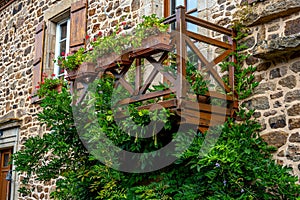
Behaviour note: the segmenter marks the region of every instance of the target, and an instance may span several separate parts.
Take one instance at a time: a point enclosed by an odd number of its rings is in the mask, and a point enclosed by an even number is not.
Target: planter
[[[75,80],[77,78],[89,75],[91,75],[95,74],[95,63],[89,62],[83,62],[79,67],[73,70],[70,70],[66,69],[68,75],[67,75],[66,79],[70,81],[71,80]]]
[[[209,97],[202,95],[197,95],[196,94],[198,103],[207,103],[209,99]]]
[[[81,74],[88,74],[95,73],[95,67],[96,67],[95,63],[91,62],[84,62],[79,66],[78,71],[78,73]]]
[[[57,85],[54,89],[59,93],[63,92],[62,91],[63,84],[58,84],[60,85]]]
[[[143,56],[147,56],[164,51],[170,51],[172,47],[170,44],[171,39],[170,38],[170,34],[166,33],[158,33],[160,34],[150,36],[142,40],[141,46],[133,50],[130,56],[133,58]]]
[[[67,73],[66,79],[69,81],[74,80],[75,80],[77,76],[78,68],[71,70],[70,69],[66,69]]]
[[[129,57],[129,53],[125,53],[121,55],[119,55],[113,52],[113,53],[108,54],[98,58],[97,61],[97,67],[101,68],[100,69],[100,71],[106,71],[106,70],[118,67],[121,65],[126,65],[131,64],[132,61],[131,61]]]

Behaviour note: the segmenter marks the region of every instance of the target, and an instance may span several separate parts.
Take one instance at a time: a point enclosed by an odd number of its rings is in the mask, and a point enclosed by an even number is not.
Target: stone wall
[[[37,119],[37,114],[40,110],[39,104],[32,104],[30,97],[32,89],[32,73],[34,54],[35,30],[38,24],[45,19],[45,15],[55,11],[51,10],[59,4],[66,7],[76,0],[39,0],[35,1],[19,0],[14,2],[4,9],[0,11],[0,18],[5,20],[0,20],[0,116],[0,129],[2,129],[2,125],[19,120],[19,138],[20,144],[24,143],[29,137],[45,133],[45,127],[41,126]],[[101,30],[108,33],[117,23],[124,20],[128,22],[124,30],[131,29],[139,19],[140,13],[146,11],[142,9],[150,6],[149,3],[155,4],[151,1],[146,2],[138,0],[106,0],[100,1],[90,0],[88,6],[88,34],[93,35],[97,34]],[[16,187],[16,195],[11,199],[50,199],[50,193],[54,188],[55,180],[42,184],[36,181],[30,180],[31,188],[33,192],[27,197],[18,196],[17,191],[20,181],[25,177],[22,175],[16,178],[13,182]],[[153,10],[146,9],[151,13]],[[22,148],[21,144],[18,148]]]
[[[278,148],[278,152],[274,153],[274,158],[278,164],[292,166],[294,174],[300,175],[300,89],[300,56],[299,52],[300,48],[300,1],[296,0],[264,0],[248,6],[247,18],[242,22],[249,27],[249,36],[242,41],[250,48],[246,51],[252,55],[246,62],[245,65],[252,65],[257,67],[256,80],[261,83],[255,90],[253,96],[243,101],[248,108],[256,110],[255,116],[262,126],[261,133],[263,138],[270,144]],[[216,24],[229,26],[231,25],[233,13],[242,9],[241,5],[247,1],[219,0],[213,9],[212,18]]]

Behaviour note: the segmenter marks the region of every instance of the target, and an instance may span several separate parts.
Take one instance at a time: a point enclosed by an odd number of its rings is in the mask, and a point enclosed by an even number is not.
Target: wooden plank
[[[150,48],[140,49],[136,51],[134,51],[130,53],[130,58],[136,58],[149,56],[160,53],[166,51],[171,51],[172,47],[173,49],[172,45],[166,44],[158,44],[154,46],[153,46]]]
[[[207,37],[199,34],[188,31],[186,31],[186,35],[196,40],[209,44],[222,48],[227,49],[231,49],[231,45],[221,41]]]
[[[207,120],[203,119],[186,115],[182,115],[181,123],[185,123],[197,125],[202,126],[208,127],[212,126],[219,125],[223,124],[225,122],[220,123],[222,122]]]
[[[138,57],[135,61],[136,68],[135,73],[136,74],[135,79],[135,88],[134,95],[138,95],[140,89],[142,85],[142,76],[141,63],[141,59],[139,58]]]
[[[159,71],[155,68],[154,68],[148,77],[144,85],[139,92],[139,94],[144,94],[149,87],[153,81],[154,79],[157,75]]]
[[[175,22],[176,21],[176,17],[174,13],[173,15],[169,15],[171,16],[165,18],[163,22],[165,24],[170,24]]]
[[[234,92],[235,82],[234,84],[235,80],[234,82],[235,77],[234,76],[235,70],[234,66],[229,66],[229,84],[232,89]],[[237,45],[237,41],[235,40],[233,40],[232,48],[232,52],[236,52]],[[232,54],[231,58],[231,62],[237,63],[237,60],[234,54],[233,56]],[[236,36],[236,34],[233,30],[232,33],[235,38]],[[234,95],[234,93],[233,91],[233,95]]]
[[[193,42],[188,38],[187,37],[186,42],[190,49],[191,48],[193,52],[194,50],[194,54],[195,52],[198,58],[199,58],[202,63],[204,63],[205,66],[209,66],[209,62],[207,60],[200,51],[195,45],[194,42]]]
[[[139,105],[138,110],[149,109],[152,107],[153,109],[153,107],[160,108],[160,109],[163,108],[175,108],[177,105],[177,100],[175,99],[169,99],[171,100],[167,100],[153,104],[143,105],[145,106],[140,106]]]
[[[209,128],[210,127],[205,127],[199,126],[198,129],[203,135]]]
[[[213,91],[209,91],[204,95],[207,96],[216,98],[223,99],[228,101],[232,101],[235,100],[233,96],[219,93],[220,92]]]
[[[209,71],[219,84],[226,92],[230,92],[231,90],[224,82],[220,76],[218,75],[217,71],[212,68],[211,63],[209,63],[199,50],[195,45],[190,39],[187,39],[186,41],[188,45],[196,54],[201,61],[202,62],[206,65],[208,71]]]
[[[119,83],[132,95],[134,94],[134,90],[130,84],[122,77],[119,79]]]
[[[187,14],[186,17],[186,21],[192,23],[201,27],[207,28],[207,29],[215,31],[220,33],[225,34],[230,36],[232,32],[231,31],[231,30],[226,28],[210,22],[204,20],[190,15],[191,14]]]
[[[176,42],[176,54],[177,74],[177,99],[179,100],[178,105],[180,108],[181,100],[184,99],[186,96],[187,91],[185,79],[186,81],[186,71],[187,51],[186,42],[184,38],[186,37],[187,28],[186,26],[185,13],[186,11],[184,6],[179,6],[175,9],[177,9],[176,14],[176,30],[178,34],[177,33]]]
[[[156,61],[152,57],[148,57],[146,58],[159,72],[173,84],[175,85],[176,81],[172,75],[165,71],[164,72],[164,68],[161,66],[162,64]]]
[[[210,69],[213,65],[214,66],[219,63],[223,61],[224,60],[226,60],[224,59],[230,55],[230,53],[234,52],[231,50],[227,50],[224,52],[216,58],[211,62],[209,63],[209,67]]]
[[[85,0],[80,0],[76,2],[71,4],[71,14],[70,20],[71,20],[70,25],[72,32],[71,30],[70,39],[70,52],[74,51],[80,47],[85,47],[85,42],[87,23],[87,1]]]
[[[192,117],[196,117],[197,116],[202,119],[209,120],[214,120],[220,122],[224,122],[229,116],[224,115],[226,114],[218,114],[207,112],[199,111],[188,109],[184,109],[184,111],[183,111],[185,115],[188,115]]]
[[[217,106],[201,103],[188,101],[184,100],[183,103],[183,108],[188,109],[199,111],[208,112],[212,112],[213,110],[213,114],[224,114],[228,116],[232,115],[231,114],[231,110],[227,108],[223,107]]]
[[[161,91],[153,92],[137,96],[132,96],[134,97],[127,98],[118,102],[119,105],[123,105],[133,103],[139,102],[155,98],[160,97],[167,95],[173,94],[174,88],[170,88],[172,89],[169,89]]]

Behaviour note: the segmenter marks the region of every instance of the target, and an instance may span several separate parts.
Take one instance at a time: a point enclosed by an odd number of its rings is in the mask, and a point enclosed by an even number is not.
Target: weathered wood
[[[42,80],[42,76],[43,60],[44,55],[43,57],[44,50],[43,52],[44,46],[44,38],[45,26],[45,22],[43,21],[36,27],[35,36],[35,52],[34,56],[35,56],[33,64],[33,68],[32,87],[32,95],[36,95],[38,88],[39,84]],[[38,96],[32,98],[32,102],[34,102],[38,100]]]
[[[217,114],[230,116],[231,114],[231,110],[227,108],[218,106],[211,105],[202,103],[188,101],[184,100],[186,101],[183,101],[183,108],[193,110],[205,112],[212,112],[213,110],[213,113]]]
[[[176,81],[172,75],[165,71],[164,72],[164,68],[163,68],[161,63],[156,61],[151,57],[147,57],[146,59],[157,69],[160,73],[172,83],[175,84]]]
[[[179,6],[175,9],[177,9],[176,16],[176,30],[178,34],[176,38],[176,54],[177,74],[177,85],[176,83],[177,91],[178,107],[182,106],[181,105],[181,100],[185,98],[186,96],[187,91],[186,86],[186,73],[187,49],[185,39],[187,30],[185,16],[185,7],[181,6]]]
[[[72,31],[70,33],[70,52],[74,52],[78,50],[80,47],[84,47],[85,45],[86,30],[87,24],[87,1],[85,0],[79,0],[78,2],[72,3],[71,8],[70,26]]]
[[[145,94],[137,96],[134,96],[130,98],[127,98],[118,102],[119,105],[123,105],[133,103],[144,101],[160,97],[174,93],[174,88],[170,88],[172,89],[167,89],[162,91],[158,91]]]
[[[221,122],[225,122],[228,116],[221,114],[215,114],[210,112],[206,112],[199,110],[200,111],[190,109],[186,109],[183,111],[186,115],[193,116],[191,117],[197,116],[202,119],[216,121]]]
[[[232,89],[233,91],[234,89],[234,73],[235,69],[234,71],[234,66],[229,66],[229,84]],[[236,40],[233,40],[232,48],[232,52],[235,52],[237,47],[237,43]],[[231,62],[236,63],[237,63],[236,57],[237,56],[233,55],[231,57]],[[233,38],[237,37],[236,36],[236,34],[233,30],[232,32]]]
[[[227,35],[231,35],[231,30],[218,25],[201,19],[190,15],[188,13],[186,16],[186,21],[201,27],[207,28],[207,29],[211,30]]]
[[[143,86],[139,92],[139,94],[144,94],[149,87],[153,81],[155,77],[156,77],[159,72],[156,68],[154,68],[148,77],[146,81]]]
[[[149,109],[152,107],[158,108],[162,109],[160,108],[167,108],[171,109],[176,107],[177,105],[177,100],[175,99],[169,99],[171,100],[167,100],[153,104],[149,104],[142,106],[140,106],[137,108],[138,110]]]
[[[141,60],[142,59],[139,58],[135,59],[135,63],[136,67],[135,72],[136,76],[135,74],[135,88],[134,95],[138,95],[139,91],[142,86],[142,75],[141,64]]]
[[[231,49],[231,45],[221,41],[207,37],[193,32],[187,31],[186,30],[186,35],[198,41],[199,41],[209,44],[222,48],[227,49]]]
[[[230,92],[231,90],[224,82],[220,76],[218,74],[212,67],[213,63],[215,65],[213,62],[209,63],[205,57],[204,57],[200,51],[190,39],[186,39],[186,41],[188,45],[196,54],[201,61],[202,62],[205,64],[207,71],[209,71],[219,84],[226,92]],[[229,51],[231,51],[230,49]]]

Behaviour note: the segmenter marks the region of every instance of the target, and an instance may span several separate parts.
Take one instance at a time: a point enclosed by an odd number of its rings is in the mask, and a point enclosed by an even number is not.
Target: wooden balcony
[[[219,64],[224,61],[236,62],[232,53],[236,51],[235,33],[231,30],[200,19],[189,14],[184,7],[178,7],[175,14],[165,19],[164,23],[171,24],[169,33],[156,36],[144,42],[140,48],[132,50],[123,55],[119,56],[115,59],[98,60],[98,64],[94,78],[99,77],[105,73],[114,76],[116,86],[122,86],[131,96],[118,102],[119,106],[140,102],[140,109],[149,109],[153,107],[167,108],[172,110],[180,119],[180,123],[197,125],[200,131],[204,133],[210,126],[221,124],[229,117],[233,117],[237,107],[237,97],[234,91],[234,68],[232,65],[227,72],[221,72]],[[206,93],[198,94],[190,88],[193,83],[186,81],[194,78],[192,77],[187,77],[187,65],[191,66],[191,62],[195,67],[196,71],[201,72],[204,78],[211,83],[207,88]],[[72,86],[78,89],[78,85],[82,85],[81,96],[78,98],[76,103],[80,103],[84,97],[87,88],[87,84],[80,80]],[[161,76],[161,81],[170,86],[156,92],[150,89],[158,83],[154,80]],[[133,66],[135,74],[133,83],[129,82],[126,76]],[[175,63],[175,74],[165,69],[172,65],[167,63],[170,59]],[[146,74],[142,72],[143,63],[148,63],[147,67],[151,66],[151,70]],[[222,76],[228,76],[227,83],[224,82]],[[212,50],[208,60],[208,49]],[[155,103],[148,103],[155,99]]]

